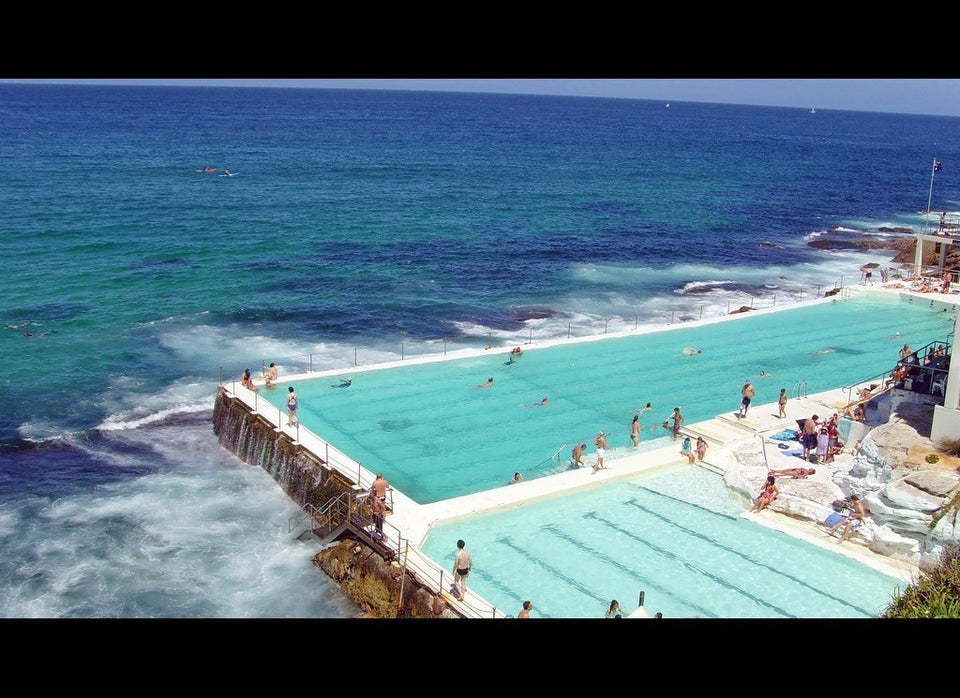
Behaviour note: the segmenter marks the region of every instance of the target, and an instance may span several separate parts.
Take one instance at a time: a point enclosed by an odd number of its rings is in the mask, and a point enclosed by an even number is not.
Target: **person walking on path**
[[[593,468],[592,473],[596,473],[600,469],[606,469],[604,463],[604,458],[607,444],[604,431],[600,431],[595,439],[595,444],[597,451],[597,459]]]
[[[778,401],[779,413],[779,417],[782,419],[786,417],[786,406],[788,398],[785,388],[781,388],[779,397]]]
[[[755,391],[752,382],[748,379],[743,386],[741,390],[741,403],[740,410],[737,417],[741,419],[746,417],[751,401],[755,394]]]
[[[472,568],[473,561],[471,553],[465,547],[465,541],[461,539],[457,541],[457,550],[453,567],[454,583],[460,601],[463,601],[466,593],[466,579]]]
[[[298,397],[293,386],[290,386],[288,390],[288,394],[286,402],[288,413],[288,426],[293,426],[298,425],[297,413],[299,404]]]

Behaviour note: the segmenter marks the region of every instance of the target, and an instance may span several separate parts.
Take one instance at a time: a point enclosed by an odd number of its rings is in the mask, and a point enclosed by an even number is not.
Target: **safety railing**
[[[460,616],[472,618],[504,618],[504,613],[475,594],[467,594],[464,600],[451,595],[453,584],[453,573],[445,570],[402,535],[401,531],[390,523],[389,517],[385,517],[378,530],[367,493],[343,492],[319,507],[309,504],[303,506],[304,517],[310,519],[313,533],[321,538],[328,536],[345,523],[349,524],[352,532],[371,548],[378,551],[387,559],[397,559],[404,571],[404,577],[411,576],[410,581],[436,595],[442,593],[446,595],[445,602],[453,607]],[[398,603],[402,605],[403,586],[401,586],[401,597]]]

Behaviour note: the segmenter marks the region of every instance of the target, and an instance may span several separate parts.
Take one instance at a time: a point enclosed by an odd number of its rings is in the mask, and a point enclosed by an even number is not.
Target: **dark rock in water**
[[[753,309],[749,306],[742,306],[738,309],[730,311],[729,315],[730,314],[735,314],[747,312],[752,310]]]
[[[842,290],[838,287],[825,292],[824,293],[824,297],[828,297],[833,296],[837,294]]]

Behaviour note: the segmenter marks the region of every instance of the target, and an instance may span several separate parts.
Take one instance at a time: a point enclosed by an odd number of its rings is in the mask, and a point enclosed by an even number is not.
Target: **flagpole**
[[[929,218],[932,199],[932,191],[937,165],[937,159],[934,157],[932,165],[931,177],[928,198],[928,204],[926,208],[922,229],[923,234],[927,232],[927,222]]]

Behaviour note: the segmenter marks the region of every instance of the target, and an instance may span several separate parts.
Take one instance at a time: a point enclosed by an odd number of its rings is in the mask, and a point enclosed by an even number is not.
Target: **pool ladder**
[[[791,394],[795,398],[808,397],[808,387],[807,380],[798,380],[793,386],[791,390]]]

